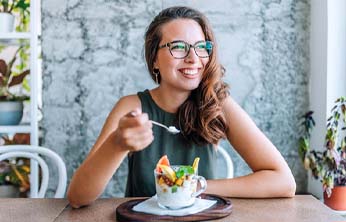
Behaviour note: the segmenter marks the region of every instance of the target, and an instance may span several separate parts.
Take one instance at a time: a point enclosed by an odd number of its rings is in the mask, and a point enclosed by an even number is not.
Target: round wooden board
[[[220,196],[208,194],[203,194],[200,196],[204,199],[212,200],[216,200],[218,202],[208,209],[195,214],[183,216],[167,216],[157,215],[138,212],[131,210],[134,206],[149,198],[140,199],[136,199],[125,202],[118,206],[116,210],[116,217],[118,221],[158,221],[156,222],[165,221],[197,221],[210,220],[225,217],[232,213],[232,206],[231,201]]]

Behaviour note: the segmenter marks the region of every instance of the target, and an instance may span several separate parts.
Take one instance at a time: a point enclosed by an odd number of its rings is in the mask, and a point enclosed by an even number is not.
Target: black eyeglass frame
[[[189,55],[191,47],[193,48],[196,55],[200,58],[209,58],[213,51],[213,42],[208,40],[203,41],[205,40],[198,41],[193,45],[186,42],[182,40],[177,40],[170,42],[163,45],[159,46],[159,50],[160,49],[167,47],[168,47],[170,53],[174,58],[179,59],[183,59],[187,57]],[[175,57],[171,51],[171,47],[170,49],[171,44],[175,43],[179,43],[177,42],[181,42],[183,43],[188,47],[186,55],[183,57]],[[199,56],[196,51],[196,45],[203,42],[210,43],[211,47],[211,53],[207,56]]]

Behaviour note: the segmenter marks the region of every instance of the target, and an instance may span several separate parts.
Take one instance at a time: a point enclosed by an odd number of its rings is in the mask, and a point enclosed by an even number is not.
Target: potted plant
[[[14,22],[15,18],[14,14],[17,13],[20,17],[20,23],[16,31],[21,31],[27,28],[28,21],[29,17],[29,14],[30,0],[0,0],[0,32],[12,32],[14,28]]]
[[[30,160],[25,158],[13,158],[15,159],[0,161],[0,198],[7,197],[25,197],[28,190],[29,192],[30,186],[29,176],[30,172]],[[2,136],[2,144],[6,145],[17,144],[30,144],[30,134],[15,134],[12,140],[7,136]]]
[[[0,125],[17,125],[21,120],[23,113],[23,101],[29,99],[29,97],[25,95],[15,95],[11,90],[12,87],[22,84],[25,78],[30,72],[30,70],[24,68],[23,65],[18,65],[21,66],[16,68],[20,70],[19,72],[15,72],[13,66],[15,63],[18,53],[26,46],[20,46],[16,51],[12,59],[8,63],[4,60],[0,58]]]
[[[306,169],[311,170],[313,178],[318,179],[322,182],[324,194],[324,203],[331,208],[337,210],[346,210],[346,138],[345,134],[346,128],[346,97],[340,97],[335,101],[335,105],[331,111],[331,115],[327,121],[327,129],[325,137],[324,150],[322,151],[310,149],[310,138],[312,130],[315,125],[315,123],[312,117],[313,112],[311,111],[307,113],[303,116],[304,120],[303,122],[304,130],[303,135],[300,139],[299,144],[299,155]]]

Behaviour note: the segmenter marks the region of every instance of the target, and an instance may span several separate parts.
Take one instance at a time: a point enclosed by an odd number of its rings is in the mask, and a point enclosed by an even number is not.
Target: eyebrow
[[[199,40],[192,44],[191,44],[188,42],[184,40],[175,40],[166,42],[164,45],[167,45],[169,43],[184,42],[188,44],[193,45],[199,42],[208,41],[210,40],[202,39],[204,40]]]

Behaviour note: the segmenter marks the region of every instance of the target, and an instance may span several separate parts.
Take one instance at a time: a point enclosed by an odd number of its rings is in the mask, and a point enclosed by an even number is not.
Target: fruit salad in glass
[[[158,204],[160,207],[173,210],[188,207],[194,204],[196,197],[206,190],[207,184],[205,178],[197,175],[198,169],[199,157],[196,158],[191,166],[181,165],[175,165],[171,166],[168,159],[167,154],[166,156],[161,157],[156,166],[156,169],[154,170],[156,189]],[[201,187],[197,192],[197,184],[200,181]]]

